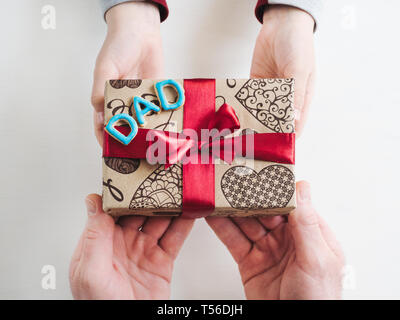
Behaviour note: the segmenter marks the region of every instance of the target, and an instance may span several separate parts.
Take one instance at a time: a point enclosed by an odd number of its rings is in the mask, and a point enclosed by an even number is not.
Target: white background
[[[69,260],[86,220],[84,201],[85,194],[101,191],[101,151],[92,132],[92,113],[90,95],[95,58],[104,38],[106,27],[97,0],[1,1],[0,107],[0,298],[71,298],[68,279]],[[296,153],[298,179],[308,179],[313,187],[313,199],[318,210],[326,218],[344,247],[348,266],[348,278],[344,298],[400,298],[400,251],[398,247],[400,238],[399,185],[399,121],[400,117],[399,68],[400,47],[398,40],[400,3],[396,1],[326,1],[325,13],[315,37],[317,53],[318,77],[316,93],[305,132],[298,142]],[[260,26],[253,14],[255,0],[169,0],[171,15],[162,26],[167,76],[173,78],[196,77],[248,77],[253,47]],[[227,251],[203,221],[198,220],[176,263],[172,288],[172,299],[240,299],[244,296],[237,268]],[[56,290],[42,290],[41,285],[41,267],[48,264],[54,265],[57,272]],[[41,26],[41,7],[48,3],[56,8],[56,30],[44,30]]]

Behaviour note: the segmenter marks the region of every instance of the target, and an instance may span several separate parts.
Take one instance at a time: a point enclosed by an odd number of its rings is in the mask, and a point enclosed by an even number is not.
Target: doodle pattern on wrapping
[[[144,208],[180,208],[182,205],[182,164],[174,164],[165,170],[163,165],[158,166],[140,185],[135,192],[129,205],[129,209]]]
[[[109,80],[110,85],[114,88],[116,89],[120,89],[126,86],[127,87],[133,89],[137,88],[141,85],[142,81],[143,80],[137,79],[133,80]]]
[[[290,133],[294,132],[294,124],[293,126],[294,114],[293,101],[294,97],[293,84],[291,79],[250,79],[244,84],[236,94],[235,97],[241,104],[248,111],[262,124],[275,132]]]
[[[220,186],[223,193],[229,204],[234,208],[281,208],[286,206],[292,197],[295,190],[294,185],[295,179],[293,173],[287,167],[280,165],[270,165],[262,169],[259,173],[249,167],[243,166],[236,166],[228,169],[222,177]]]
[[[107,166],[112,169],[119,173],[124,174],[129,174],[135,172],[139,167],[140,163],[140,159],[121,158],[111,157],[104,157],[104,161]]]

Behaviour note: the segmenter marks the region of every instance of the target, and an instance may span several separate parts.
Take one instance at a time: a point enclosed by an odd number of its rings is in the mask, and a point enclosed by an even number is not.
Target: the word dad
[[[131,116],[127,114],[122,114],[114,115],[109,121],[105,129],[113,138],[125,145],[128,145],[138,133],[138,126],[143,127],[145,124],[145,117],[148,113],[153,112],[157,113],[161,112],[161,109],[168,111],[175,110],[184,105],[185,99],[184,91],[181,85],[172,79],[157,82],[154,86],[161,108],[153,103],[141,97],[135,96],[133,99],[133,108],[135,112],[137,121]],[[166,87],[171,87],[175,89],[178,95],[177,100],[173,103],[169,103],[165,94],[164,89]],[[119,122],[125,122],[130,126],[131,132],[126,136],[118,131],[114,126]],[[144,108],[140,107],[144,105]]]

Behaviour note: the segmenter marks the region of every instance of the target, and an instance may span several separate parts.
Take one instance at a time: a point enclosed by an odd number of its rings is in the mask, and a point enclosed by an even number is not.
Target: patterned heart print
[[[145,179],[135,192],[129,206],[129,209],[144,208],[180,208],[182,204],[182,166],[179,164],[174,164],[166,170],[164,169],[164,165],[161,165]]]
[[[126,86],[127,87],[133,89],[137,88],[141,85],[142,81],[143,80],[137,79],[135,80],[110,80],[109,82],[112,87],[118,89],[120,89]]]
[[[294,187],[295,179],[293,174],[287,167],[280,165],[270,165],[262,169],[259,173],[251,168],[244,166],[236,166],[229,169],[225,172],[221,180],[221,189],[226,199],[233,208],[281,208],[286,206],[292,197],[295,189]]]
[[[294,132],[294,127],[293,123],[294,119],[294,115],[293,98],[294,94],[292,80],[290,79],[250,79],[242,86],[235,96],[242,106],[262,124],[275,132],[279,132],[290,133]]]
[[[135,172],[139,167],[140,163],[140,159],[117,158],[115,158],[117,157],[104,157],[105,164],[110,168],[121,174],[129,174]]]

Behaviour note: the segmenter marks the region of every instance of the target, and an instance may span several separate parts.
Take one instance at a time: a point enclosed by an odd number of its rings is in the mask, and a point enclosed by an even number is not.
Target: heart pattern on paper
[[[124,80],[121,79],[117,80],[109,80],[110,85],[114,88],[119,89],[120,89],[126,86],[127,87],[133,89],[137,88],[141,85],[142,81],[143,80],[138,79],[132,80]]]
[[[108,167],[114,170],[119,173],[124,174],[129,174],[135,172],[139,167],[140,163],[140,159],[119,158],[115,157],[104,157],[104,161],[107,166]]]
[[[292,79],[250,79],[242,86],[236,94],[235,97],[247,111],[266,127],[275,132],[288,133],[294,132],[294,127],[293,123],[295,115],[294,111],[293,102],[294,92]]]
[[[182,164],[174,164],[165,170],[163,165],[161,165],[146,178],[136,190],[129,205],[129,209],[144,208],[180,208],[182,205]]]
[[[228,169],[224,174],[221,180],[221,189],[230,206],[234,208],[281,208],[286,206],[293,196],[295,189],[294,185],[295,181],[294,173],[286,167],[281,165],[269,165],[258,172],[246,166],[236,166]]]

